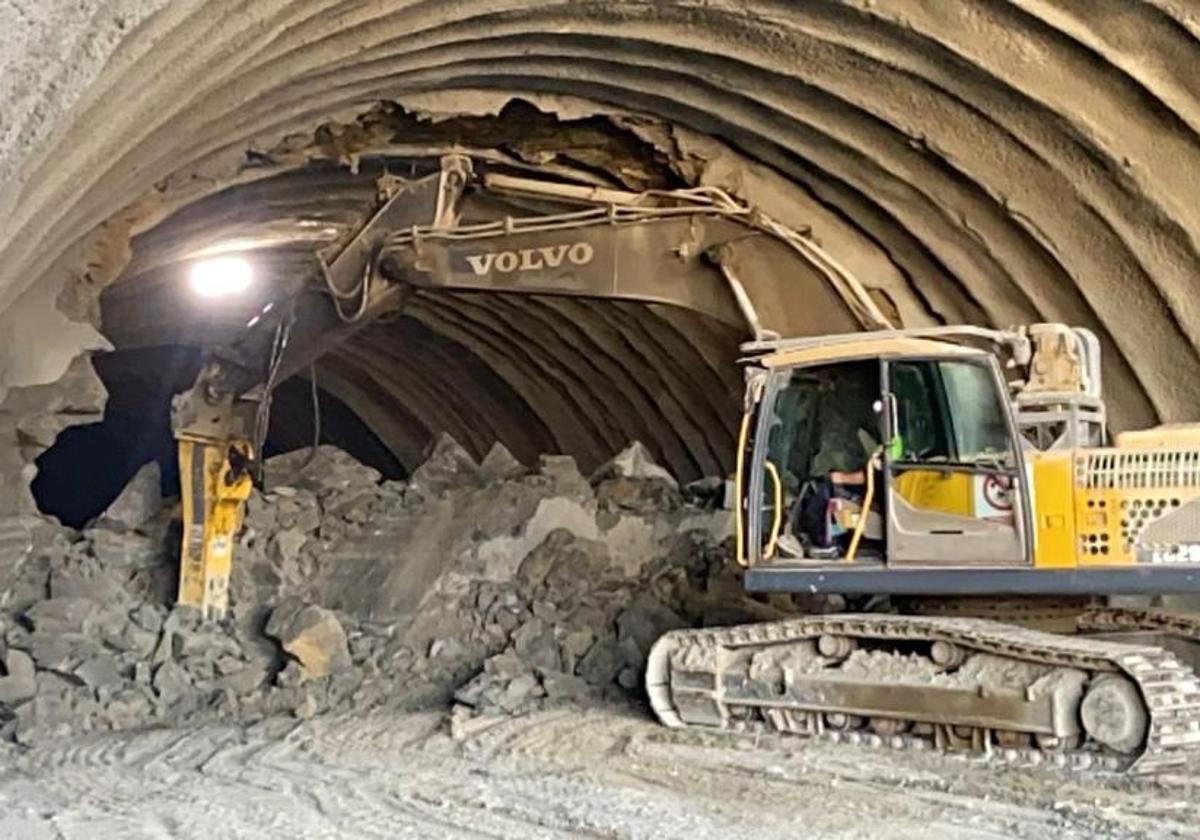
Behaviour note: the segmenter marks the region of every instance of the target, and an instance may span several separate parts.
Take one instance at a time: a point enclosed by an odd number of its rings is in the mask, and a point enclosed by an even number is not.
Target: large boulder
[[[657,464],[644,445],[635,441],[610,461],[597,469],[590,479],[601,510],[634,512],[641,516],[652,517],[678,509],[683,502],[677,481],[668,470]]]
[[[282,603],[272,612],[264,632],[279,641],[285,652],[298,662],[304,679],[317,679],[351,670],[352,662],[344,629],[333,612],[292,599]]]
[[[92,620],[100,609],[98,603],[90,599],[78,597],[61,597],[42,601],[29,608],[25,614],[26,620],[31,623],[35,632],[49,636],[82,635],[90,629]]]
[[[669,471],[657,463],[647,448],[639,441],[634,441],[609,461],[596,470],[591,477],[592,484],[598,484],[604,481],[620,478],[648,481],[659,481],[673,488],[678,488],[677,481]]]
[[[481,486],[485,477],[480,467],[462,445],[444,432],[436,440],[426,461],[413,472],[410,478],[409,487],[423,497],[435,498],[453,490]],[[493,469],[500,468],[493,462]],[[502,456],[494,456],[494,461]]]
[[[30,699],[36,694],[37,687],[35,666],[31,658],[21,650],[8,650],[4,662],[6,673],[0,680],[0,704],[13,706]]]
[[[322,445],[314,452],[309,447],[268,458],[264,465],[264,483],[268,491],[283,494],[292,494],[298,489],[324,494],[357,487],[368,487],[378,485],[382,479],[379,471],[356,460],[353,456],[334,446]]]
[[[516,459],[514,455],[503,444],[496,442],[489,450],[480,465],[480,471],[485,479],[490,482],[502,481],[516,479],[528,473],[528,469]]]

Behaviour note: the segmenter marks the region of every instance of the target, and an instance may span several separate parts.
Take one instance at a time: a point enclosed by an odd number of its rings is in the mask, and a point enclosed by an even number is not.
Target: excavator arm
[[[331,261],[318,253],[318,277],[263,307],[236,342],[213,351],[191,389],[175,398],[172,421],[179,448],[184,500],[184,535],[179,601],[216,618],[225,614],[232,546],[253,476],[260,475],[259,452],[265,438],[273,388],[381,317],[401,311],[409,295],[447,290],[478,290],[597,297],[669,304],[690,308],[734,327],[756,342],[777,338],[756,313],[747,285],[774,281],[789,260],[802,264],[851,324],[878,329],[892,326],[859,281],[808,238],[719,190],[707,188],[637,193],[494,173],[477,174],[469,157],[447,154],[437,173],[412,181],[389,176],[379,179],[379,208]],[[472,208],[478,221],[463,222],[467,197],[480,199]]]

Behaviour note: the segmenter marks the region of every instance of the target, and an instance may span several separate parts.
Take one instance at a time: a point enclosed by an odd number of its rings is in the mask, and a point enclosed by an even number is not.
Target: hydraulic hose
[[[875,486],[874,472],[881,450],[877,449],[868,460],[865,471],[866,488],[861,512],[845,557],[844,562],[850,563],[854,561],[869,515],[873,501]]]

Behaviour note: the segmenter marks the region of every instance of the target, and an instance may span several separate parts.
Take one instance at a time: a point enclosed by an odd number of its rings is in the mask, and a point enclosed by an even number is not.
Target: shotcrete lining
[[[1194,298],[1200,213],[1191,201],[1200,161],[1196,81],[1181,70],[1197,62],[1195,25],[1176,9],[1133,0],[1092,4],[1022,0],[1014,5],[895,2],[755,3],[258,3],[216,14],[215,3],[175,4],[140,30],[38,159],[25,160],[21,200],[0,243],[0,301],[40,277],[86,232],[141,196],[147,212],[125,230],[150,229],[170,210],[238,180],[271,176],[254,195],[277,197],[279,219],[297,211],[328,226],[304,240],[344,234],[366,208],[350,178],[340,185],[336,165],[357,165],[360,153],[406,139],[389,132],[387,117],[352,118],[374,101],[436,94],[467,109],[480,91],[593,104],[596,113],[655,115],[645,132],[669,139],[654,146],[668,165],[702,179],[709,160],[683,154],[671,131],[713,136],[732,148],[721,168],[763,164],[807,203],[819,205],[829,244],[868,250],[889,265],[889,295],[906,282],[897,307],[930,320],[1008,322],[1049,318],[1082,323],[1100,333],[1108,360],[1107,383],[1117,422],[1124,425],[1187,417],[1200,394],[1200,304]],[[614,328],[592,336],[604,359],[569,352],[570,372],[560,368],[574,307],[514,301],[479,313],[468,302],[424,302],[413,314],[493,366],[535,416],[584,416],[579,428],[552,430],[563,446],[595,451],[631,429],[595,400],[610,391],[630,417],[645,417],[646,381],[666,397],[656,416],[670,416],[670,462],[706,470],[721,450],[717,393],[737,392],[720,360],[720,341],[698,341],[709,327],[687,318],[658,340],[663,319],[641,326],[650,309],[592,312],[590,323]],[[162,226],[190,241],[225,235],[253,218],[259,229],[301,239],[296,230],[267,217],[199,202],[188,225]],[[336,195],[330,207],[298,206],[277,174],[314,156],[335,164],[295,172],[295,185]],[[130,273],[167,276],[180,252],[167,241],[135,256]],[[703,343],[688,363],[656,371],[645,360]],[[496,336],[514,326],[541,348],[536,360]],[[496,433],[481,411],[468,411],[461,423]],[[606,382],[594,392],[580,382],[581,371]]]

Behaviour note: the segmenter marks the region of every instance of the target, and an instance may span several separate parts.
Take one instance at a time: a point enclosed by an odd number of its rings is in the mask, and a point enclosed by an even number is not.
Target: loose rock
[[[542,456],[532,471],[498,445],[477,465],[463,447],[443,436],[409,482],[389,481],[332,446],[280,456],[266,462],[267,491],[252,491],[235,551],[229,619],[217,624],[174,604],[179,533],[166,516],[127,516],[119,509],[81,534],[41,520],[0,523],[0,596],[6,671],[0,678],[0,735],[25,743],[75,732],[212,718],[310,717],[331,709],[360,712],[377,705],[458,703],[456,717],[517,714],[544,706],[638,697],[645,652],[663,630],[698,623],[717,601],[732,616],[739,589],[710,530],[681,527],[705,513],[685,507],[674,480],[635,445],[587,481],[568,456]]]
[[[0,680],[0,704],[14,706],[33,697],[37,690],[36,672],[33,660],[25,652],[18,650],[10,650],[6,655],[4,661],[6,673]]]
[[[104,513],[104,518],[130,528],[138,528],[155,516],[162,507],[161,474],[157,461],[151,461],[140,468],[134,476]]]
[[[304,679],[316,679],[349,670],[352,665],[345,633],[336,616],[330,611],[317,606],[291,601],[280,605],[272,614],[265,628],[267,634],[279,640],[284,650],[299,662]]]

